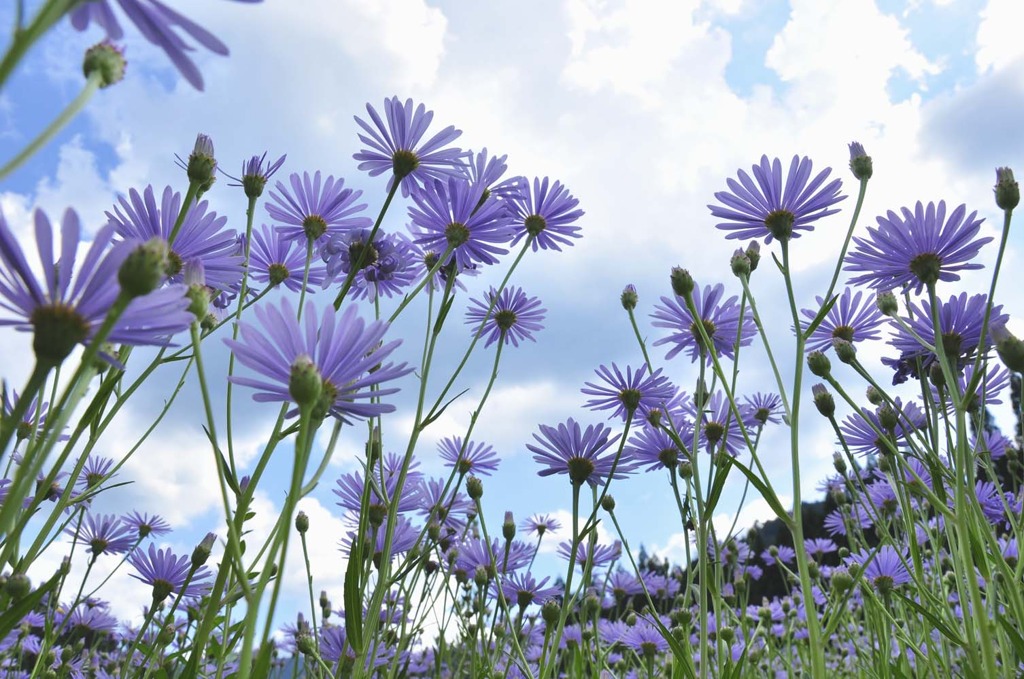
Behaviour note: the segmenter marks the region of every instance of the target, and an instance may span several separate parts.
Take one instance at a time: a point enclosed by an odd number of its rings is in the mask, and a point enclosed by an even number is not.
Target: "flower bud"
[[[856,348],[852,343],[836,336],[832,341],[837,356],[842,363],[850,365],[856,361]]]
[[[189,181],[199,184],[201,193],[207,191],[212,185],[215,180],[215,171],[217,166],[212,139],[204,134],[198,134],[195,142],[193,151],[189,157],[186,168]]]
[[[483,494],[483,489],[481,480],[477,477],[469,476],[466,482],[466,488],[468,496],[473,500],[477,500],[481,498]]]
[[[737,249],[733,254],[730,260],[730,266],[734,275],[742,278],[750,275],[751,270],[751,263],[749,258],[743,249]]]
[[[168,264],[168,249],[166,241],[160,238],[154,238],[135,248],[123,261],[118,271],[118,281],[123,292],[133,298],[148,294],[157,288],[163,282]]]
[[[678,474],[681,479],[686,480],[691,478],[693,474],[693,470],[692,463],[688,460],[683,460],[678,465]]]
[[[95,73],[99,74],[99,88],[106,88],[122,80],[124,76],[126,65],[123,51],[108,41],[103,41],[91,47],[86,51],[83,62],[83,73],[86,78],[90,78]]]
[[[1013,210],[1018,205],[1020,198],[1020,193],[1018,184],[1014,179],[1013,173],[1011,169],[1006,167],[996,169],[997,180],[994,190],[996,203],[999,208],[1005,211]]]
[[[625,617],[625,622],[627,626],[632,627],[636,625],[638,620],[637,616],[636,616],[635,612],[631,612]]]
[[[605,495],[601,501],[601,506],[605,511],[610,513],[614,511],[616,504],[614,497],[610,495]]]
[[[837,472],[841,475],[845,475],[848,469],[847,464],[845,460],[841,454],[838,451],[833,453],[833,466]]]
[[[999,356],[1002,361],[1010,371],[1018,373],[1024,372],[1024,341],[1020,340],[1001,324],[997,324],[991,328],[991,336]]]
[[[876,305],[882,314],[888,316],[894,316],[899,312],[899,307],[897,299],[894,293],[890,290],[886,291],[878,291],[876,294]]]
[[[212,548],[216,540],[216,535],[210,531],[195,548],[191,556],[191,561],[192,567],[196,569],[205,564],[211,554]]]
[[[840,567],[832,571],[831,581],[833,590],[840,594],[844,593],[850,589],[853,585],[854,577],[846,568]]]
[[[877,388],[872,385],[867,387],[866,392],[866,398],[871,404],[877,406],[884,402],[884,398],[882,393]]]
[[[541,606],[541,616],[547,627],[551,627],[557,624],[559,620],[561,612],[561,608],[559,603],[553,599],[549,599]]]
[[[761,257],[760,252],[760,245],[758,241],[751,241],[751,243],[747,246],[745,254],[750,262],[750,271],[752,272],[756,270]]]
[[[820,351],[812,351],[807,356],[807,362],[810,372],[816,376],[821,377],[826,377],[830,374],[831,366],[830,361],[826,355]]]
[[[309,528],[309,519],[307,514],[303,511],[299,511],[295,517],[294,524],[297,531],[301,534],[305,534]]]
[[[316,654],[316,645],[311,635],[307,632],[301,632],[296,635],[295,639],[296,649],[302,654],[306,656],[311,656]]]
[[[502,525],[502,533],[506,541],[511,542],[514,538],[516,534],[516,525],[511,511],[506,511],[504,517],[504,521]]]
[[[835,405],[833,396],[823,384],[819,383],[812,386],[812,394],[815,405],[820,414],[828,418],[833,417],[835,410]]]
[[[299,355],[291,365],[289,383],[289,394],[299,406],[315,404],[319,401],[323,388],[323,380],[316,366],[308,355]]]
[[[23,573],[14,573],[8,577],[4,587],[4,593],[14,601],[20,600],[31,592],[31,581],[28,576]]]
[[[620,299],[623,308],[628,311],[634,310],[638,302],[637,290],[633,284],[626,285],[621,294]]]
[[[859,180],[867,180],[872,176],[873,170],[872,161],[871,157],[867,155],[862,144],[858,142],[853,142],[849,144],[850,160],[850,168],[854,176]]]
[[[672,289],[676,295],[685,299],[688,295],[692,294],[696,284],[688,271],[679,267],[673,267],[670,274],[670,278]]]

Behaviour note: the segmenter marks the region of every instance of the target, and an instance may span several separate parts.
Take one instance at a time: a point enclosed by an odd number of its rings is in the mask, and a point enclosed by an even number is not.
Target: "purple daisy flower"
[[[401,182],[402,195],[407,198],[414,186],[427,184],[429,180],[442,180],[452,177],[464,177],[466,173],[464,163],[465,153],[459,149],[445,147],[461,135],[461,131],[449,126],[421,144],[422,140],[433,117],[433,111],[427,111],[422,103],[414,109],[412,100],[408,98],[404,104],[395,96],[385,100],[384,108],[387,125],[369,103],[366,107],[373,126],[355,116],[355,121],[366,134],[359,134],[359,139],[370,147],[355,154],[353,158],[359,162],[358,169],[367,171],[372,178],[386,172],[392,172],[387,187],[390,192],[396,180]]]
[[[260,374],[262,378],[231,377],[232,382],[258,390],[253,397],[258,402],[295,401],[290,388],[292,370],[313,368],[322,382],[322,392],[317,409],[325,405],[327,413],[347,422],[352,418],[363,418],[394,411],[393,405],[376,402],[377,398],[397,393],[398,388],[379,388],[383,384],[411,372],[405,363],[380,365],[402,341],[396,340],[380,345],[389,324],[379,321],[367,323],[358,317],[355,306],[348,306],[340,315],[330,305],[323,311],[319,321],[315,306],[308,302],[301,329],[290,302],[285,298],[280,309],[266,304],[256,308],[255,313],[263,328],[259,329],[247,323],[239,323],[242,341],[224,340],[241,364]]]
[[[33,397],[20,422],[15,423],[15,437],[20,441],[34,436],[38,425],[38,431],[43,431],[47,420],[49,403],[44,401],[40,407],[38,397]],[[0,419],[6,419],[12,417],[18,403],[20,396],[17,390],[12,390],[12,395],[8,395],[5,382],[0,387]],[[63,434],[59,436],[58,441],[66,441],[71,437]],[[0,309],[4,305],[0,300]]]
[[[535,532],[540,536],[549,531],[557,531],[561,529],[561,523],[556,519],[546,514],[536,514],[524,520],[520,525],[520,529],[526,532]]]
[[[286,154],[266,165],[267,151],[260,155],[254,155],[248,160],[243,162],[242,171],[240,177],[234,177],[221,170],[222,173],[234,182],[227,185],[231,186],[242,187],[247,197],[256,198],[261,197],[267,181],[280,169],[286,159]]]
[[[296,240],[283,237],[280,231],[263,225],[260,231],[253,231],[250,250],[249,275],[255,282],[272,286],[282,285],[294,292],[301,292],[305,268],[306,253]],[[324,266],[311,263],[308,274],[309,292],[313,285],[322,285],[327,279],[327,273]]]
[[[354,513],[362,510],[362,498],[366,489],[363,472],[345,473],[336,480],[337,487],[331,491],[339,498],[337,505]],[[379,488],[389,500],[394,501],[397,494],[398,475],[386,474],[382,477],[379,471],[373,471],[373,481],[370,485],[369,504],[384,508],[388,503],[380,494]],[[423,475],[417,471],[412,471],[407,475],[403,491],[399,496],[396,509],[399,513],[417,510],[420,501],[419,494]]]
[[[187,43],[181,33],[213,53],[225,56],[229,53],[226,45],[205,29],[157,0],[118,0],[121,9],[136,26],[146,40],[163,50],[181,74],[196,89],[202,91],[204,84],[201,73],[187,54],[195,49]],[[112,9],[112,0],[86,0],[70,10],[70,20],[76,30],[84,32],[92,22],[98,24],[106,32],[108,40],[119,41],[123,38],[123,30]],[[235,0],[240,2],[257,3],[263,0]]]
[[[577,208],[579,202],[558,180],[549,186],[549,177],[542,179],[534,178],[531,192],[529,183],[525,183],[521,194],[511,199],[511,207],[514,217],[515,236],[512,241],[512,245],[529,236],[533,237],[532,248],[535,252],[539,248],[560,251],[560,245],[571,246],[573,238],[580,238],[580,227],[573,225],[585,212]]]
[[[74,609],[66,619],[66,623],[73,633],[77,632],[84,635],[89,633],[100,634],[113,634],[119,625],[118,619],[109,612],[105,606],[91,606],[87,604],[82,604]]]
[[[814,558],[819,560],[825,556],[837,551],[838,547],[833,540],[825,538],[810,538],[805,541],[805,547],[808,553]]]
[[[715,198],[725,205],[708,205],[712,215],[726,221],[715,224],[718,229],[730,231],[726,239],[764,238],[767,244],[774,239],[787,239],[800,237],[799,231],[813,231],[813,222],[838,212],[831,207],[847,197],[839,194],[843,182],[837,179],[822,187],[832,168],[826,168],[811,179],[812,163],[808,158],[793,157],[785,184],[783,184],[781,161],[777,158],[770,162],[767,156],[763,155],[759,165],[751,166],[756,183],[742,169],[738,171],[739,181],[727,179],[729,190],[715,193]]]
[[[938,317],[942,345],[947,356],[955,367],[973,359],[979,349],[984,315],[988,296],[980,294],[969,297],[966,292],[953,296],[946,302],[940,302]],[[902,369],[911,374],[916,374],[915,360],[920,358],[922,369],[928,369],[938,358],[899,325],[890,344],[900,351],[899,360],[883,359],[883,363],[896,368],[898,378]],[[923,341],[935,346],[935,337],[931,302],[923,300],[921,306],[910,305],[911,317],[904,320]],[[988,330],[1004,327],[1010,317],[1002,312],[1002,305],[992,306]],[[991,345],[991,331],[985,339],[985,351]]]
[[[563,558],[574,561],[575,565],[581,568],[585,568],[588,561],[596,568],[609,564],[617,560],[621,555],[621,542],[617,540],[611,545],[596,544],[590,545],[589,541],[582,541],[577,545],[573,559],[571,543],[567,541],[559,544],[556,552]]]
[[[715,354],[731,359],[735,357],[734,346],[739,334],[740,346],[749,346],[757,329],[749,317],[744,318],[741,332],[738,297],[734,296],[722,301],[725,286],[719,284],[714,286],[696,287],[693,293],[694,304],[706,332],[713,345]],[[685,349],[695,363],[702,356],[707,363],[711,362],[710,353],[702,345],[702,341],[696,322],[682,298],[663,297],[653,316],[653,326],[671,329],[672,334],[654,342],[654,347],[669,343],[672,347],[666,356],[667,361]]]
[[[781,398],[778,394],[772,393],[757,392],[751,397],[744,396],[744,405],[745,415],[748,415],[745,423],[749,426],[763,426],[768,423],[778,424],[782,422],[780,418],[783,412],[783,403]]]
[[[355,299],[365,298],[372,302],[380,296],[389,298],[399,294],[416,280],[418,273],[411,244],[403,234],[385,234],[379,231],[372,243],[366,243],[370,233],[370,229],[357,229],[330,238],[321,249],[321,257],[327,264],[327,273],[331,280],[342,274],[349,276],[354,265],[362,261],[362,268],[355,274],[351,288],[351,293]],[[325,279],[324,286],[328,285],[330,281]]]
[[[344,189],[344,179],[329,175],[322,183],[321,174],[318,170],[312,177],[306,171],[301,175],[293,172],[289,178],[292,192],[280,181],[275,183],[276,192],[270,191],[272,201],[265,204],[268,214],[277,222],[276,227],[287,240],[294,240],[304,244],[309,240],[322,243],[324,238],[350,230],[373,227],[373,220],[368,217],[358,215],[367,207],[365,203],[355,204],[362,195],[362,190]]]
[[[616,455],[608,449],[617,442],[621,435],[611,436],[611,429],[600,424],[588,426],[584,431],[574,419],[569,418],[566,422],[555,427],[540,425],[541,434],[532,435],[539,445],[527,444],[527,449],[534,453],[534,460],[545,467],[537,474],[542,477],[557,474],[568,474],[573,485],[578,486],[585,482],[593,486],[603,483],[615,470],[612,478],[623,479],[632,469],[624,451],[616,466]]]
[[[891,545],[886,544],[877,549],[872,558],[872,553],[866,550],[850,556],[846,562],[851,563],[856,563],[864,566],[864,578],[871,583],[875,590],[883,594],[890,592],[893,588],[911,582],[910,575],[899,554]]]
[[[421,233],[414,241],[426,248],[444,252],[452,248],[457,272],[473,268],[478,264],[497,264],[497,256],[507,254],[508,250],[500,246],[510,242],[513,232],[503,204],[495,198],[483,198],[485,186],[450,177],[447,181],[428,181],[423,188],[412,193],[414,205],[409,207],[408,214]]]
[[[968,394],[967,390],[975,374],[974,363],[968,363],[961,373],[957,375],[958,391],[963,397],[967,410],[974,411],[979,409],[1002,404],[1001,394],[1010,386],[1010,373],[1000,364],[993,362],[976,386],[973,394]],[[944,397],[940,397],[939,391],[934,384],[929,384],[933,402],[946,408],[952,414],[954,407],[947,390]]]
[[[632,649],[641,657],[652,660],[660,654],[665,653],[669,648],[669,644],[657,627],[646,620],[640,618],[635,625],[627,628],[620,642],[627,647]]]
[[[485,196],[494,196],[506,200],[517,199],[529,190],[529,185],[525,177],[517,176],[501,180],[507,169],[506,159],[507,155],[499,157],[489,156],[486,147],[475,155],[470,152],[471,161],[467,166],[470,182],[480,184],[486,187],[484,192]]]
[[[985,429],[980,437],[975,437],[972,445],[972,449],[979,452],[987,452],[992,459],[999,459],[1005,457],[1007,452],[1007,448],[1013,445],[1011,440],[1007,437],[997,430]]]
[[[237,232],[224,228],[228,218],[207,211],[208,203],[203,201],[190,207],[173,243],[170,243],[168,279],[171,283],[183,283],[185,266],[191,262],[201,262],[205,276],[205,284],[212,289],[227,291],[236,289],[242,276],[244,259],[238,248]],[[148,185],[141,196],[135,189],[130,189],[128,198],[119,196],[120,207],[114,205],[114,213],[106,212],[109,223],[124,241],[139,244],[157,238],[167,241],[173,231],[181,206],[181,195],[167,186],[164,190],[159,208],[156,202],[153,187]]]
[[[150,536],[162,536],[170,533],[171,529],[164,519],[157,515],[150,515],[146,513],[141,513],[134,511],[122,517],[122,522],[136,531],[139,538],[144,538]]]
[[[904,406],[901,400],[897,398],[895,411],[889,404],[884,404],[874,411],[864,408],[859,412],[847,416],[839,427],[850,453],[865,455],[871,455],[887,451],[892,447],[897,447],[905,442],[909,434],[924,425],[925,421],[924,415],[916,404],[910,403]]]
[[[114,460],[104,457],[96,455],[90,455],[86,461],[78,478],[77,483],[82,493],[92,488],[98,487],[100,483],[108,477],[114,467]]]
[[[80,543],[87,545],[93,561],[101,554],[125,554],[134,547],[137,541],[137,535],[131,526],[124,524],[117,516],[89,513],[78,528],[67,527],[64,532],[77,539]]]
[[[460,475],[470,474],[487,476],[497,470],[500,459],[493,449],[491,445],[481,442],[464,442],[461,436],[443,438],[438,445],[440,457],[444,460],[447,466],[457,469]]]
[[[661,372],[660,368],[647,376],[647,366],[643,365],[634,373],[631,367],[627,366],[627,372],[624,376],[614,362],[610,369],[602,365],[595,371],[604,383],[598,384],[587,382],[581,391],[583,394],[596,397],[587,401],[586,407],[596,410],[614,410],[610,417],[619,417],[625,420],[636,412],[643,418],[653,408],[664,408],[664,404],[675,396],[677,390]]]
[[[81,229],[77,214],[69,209],[65,213],[61,226],[61,252],[55,260],[53,249],[53,231],[49,220],[40,209],[35,212],[35,233],[42,270],[42,285],[31,270],[16,238],[0,212],[0,310],[13,314],[14,318],[0,318],[0,326],[12,326],[19,330],[34,332],[33,347],[38,359],[55,365],[63,361],[77,344],[87,344],[102,324],[119,295],[118,272],[123,261],[134,248],[122,243],[109,249],[115,231],[108,225],[98,231],[84,259],[79,263],[77,258]],[[163,345],[174,334],[190,326],[194,318],[187,310],[188,304],[183,286],[172,286],[159,289],[131,301],[105,339],[109,342],[132,345]]]
[[[513,603],[523,610],[533,604],[541,604],[550,599],[562,594],[562,588],[557,586],[545,586],[550,578],[545,576],[538,582],[530,572],[524,573],[513,573],[504,578],[498,588],[497,582],[492,585],[492,592],[496,595],[499,591],[506,601]]]
[[[398,516],[395,524],[389,553],[386,559],[384,551],[387,531],[382,527],[367,526],[365,541],[372,545],[374,563],[380,564],[411,549],[419,539],[420,532],[405,516]],[[350,556],[352,547],[359,530],[347,531],[340,543],[341,550],[346,557]]]
[[[846,289],[808,339],[805,346],[807,351],[817,351],[826,352],[832,348],[834,339],[841,339],[853,343],[880,339],[879,327],[885,323],[886,318],[877,307],[873,296],[866,295],[861,291],[854,292],[850,287]],[[809,320],[800,327],[804,333],[819,311],[812,309],[802,309],[801,313]],[[819,310],[826,302],[819,295],[816,299]]]
[[[966,207],[962,203],[946,218],[946,202],[940,201],[937,206],[930,202],[926,208],[918,201],[913,212],[907,207],[902,208],[903,219],[890,210],[885,217],[877,217],[878,228],[868,227],[868,238],[854,237],[855,248],[848,258],[845,271],[864,272],[850,280],[852,284],[866,284],[876,289],[913,288],[918,294],[928,285],[933,285],[938,281],[955,281],[960,279],[958,272],[979,269],[983,265],[969,262],[979,253],[981,246],[990,241],[992,237],[976,238],[984,219],[976,219],[976,211],[966,216]]]
[[[462,493],[452,493],[445,478],[420,479],[418,490],[415,493],[418,513],[426,520],[456,531],[462,531],[465,527],[468,519],[476,514],[476,505],[469,497]]]
[[[535,297],[529,297],[518,287],[505,288],[495,297],[496,291],[492,286],[482,299],[472,299],[466,314],[466,323],[477,328],[481,336],[486,337],[485,348],[501,339],[506,345],[510,342],[517,348],[521,340],[535,341],[533,334],[541,330],[546,311],[541,305],[541,301]]]
[[[646,426],[633,433],[626,450],[638,469],[650,472],[668,468],[674,470],[680,461],[687,460],[688,456],[685,452],[681,451],[668,432],[659,427]],[[687,438],[686,433],[680,432],[680,439],[685,442]],[[688,436],[692,437],[692,430]]]
[[[169,549],[157,549],[151,543],[147,551],[139,549],[133,552],[128,558],[129,564],[139,572],[129,574],[133,577],[151,586],[154,604],[158,604],[171,595],[180,593],[185,597],[200,597],[207,591],[208,585],[205,581],[210,573],[206,565],[193,569],[189,556],[177,556]]]
[[[773,564],[778,563],[790,565],[794,564],[796,560],[796,553],[793,547],[786,545],[774,545],[761,553],[760,558],[767,564]]]
[[[609,574],[605,590],[612,595],[613,599],[617,602],[623,601],[627,598],[643,593],[643,587],[635,574],[620,567]]]
[[[744,449],[746,445],[740,423],[732,412],[730,402],[723,392],[714,392],[703,405],[702,412],[698,415],[695,403],[691,407],[690,415],[699,422],[698,444],[703,447],[710,453],[722,450],[735,457]]]

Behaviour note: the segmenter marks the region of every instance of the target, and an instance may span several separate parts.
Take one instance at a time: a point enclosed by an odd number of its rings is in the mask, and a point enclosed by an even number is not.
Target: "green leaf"
[[[731,464],[741,471],[769,505],[779,519],[788,527],[792,528],[793,522],[792,518],[782,505],[772,489],[768,486],[745,465],[733,457]]]
[[[945,636],[957,645],[963,647],[965,646],[965,641],[950,627],[942,621],[930,611],[913,600],[898,592],[893,593],[909,607],[926,619]]]
[[[26,596],[12,604],[0,617],[0,638],[6,637],[20,622],[24,616],[37,607],[45,595],[56,587],[61,577],[59,570],[48,581]]]
[[[1016,630],[1008,619],[1004,616],[997,614],[995,619],[1000,625],[1006,633],[1017,655],[1016,662],[1008,663],[1009,666],[1016,666],[1024,657],[1024,637]]]
[[[706,511],[709,512],[713,511],[719,500],[729,473],[730,463],[727,459],[725,464],[721,465],[715,477],[714,484],[710,491],[706,505]]]
[[[353,540],[345,575],[343,596],[345,609],[345,623],[346,639],[351,646],[357,657],[363,649],[362,632],[361,571],[363,563],[361,540]]]
[[[811,322],[804,334],[804,338],[808,338],[820,324],[834,305],[840,296],[835,294],[831,299],[826,302],[821,308],[818,313]]]

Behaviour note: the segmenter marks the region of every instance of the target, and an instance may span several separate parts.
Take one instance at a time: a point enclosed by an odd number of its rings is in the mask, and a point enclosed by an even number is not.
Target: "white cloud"
[[[1024,23],[1024,6],[1016,0],[990,0],[980,13],[981,19],[976,36],[977,46],[975,60],[979,74],[1010,65],[1024,55],[1024,44],[1020,41],[1018,28]]]

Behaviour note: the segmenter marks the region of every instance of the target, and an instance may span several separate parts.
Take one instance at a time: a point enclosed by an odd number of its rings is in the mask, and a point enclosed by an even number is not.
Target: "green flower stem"
[[[201,182],[193,180],[190,180],[189,184],[174,225],[171,232],[167,238],[168,247],[172,246],[194,201],[195,201],[199,191]]]
[[[360,253],[358,258],[352,265],[340,290],[333,304],[335,310],[339,310],[342,302],[353,284],[355,277],[362,269],[365,263],[365,259],[370,248],[363,248]],[[373,239],[379,230],[385,215],[401,183],[396,176],[393,181],[392,186],[387,195],[372,229],[369,234],[367,239],[367,243],[372,243]]]
[[[214,451],[214,460],[217,470],[222,503],[226,522],[230,524],[231,510],[230,502],[225,476],[232,473],[224,468],[222,456],[217,442],[216,421],[213,411],[213,404],[210,394],[201,352],[200,326],[198,320],[191,325],[191,335],[193,347],[193,357],[195,361],[197,374],[206,421],[207,433]],[[244,571],[244,567],[241,560],[241,547],[237,536],[234,531],[228,530],[228,548],[224,557],[233,561],[237,570]]]
[[[980,348],[985,347],[988,334],[991,312],[994,302],[995,291],[1007,243],[1012,217],[1012,209],[1004,210],[1004,220],[997,257],[993,266],[993,272],[979,340],[979,349],[974,364],[972,382],[978,380],[981,375],[980,371],[982,362],[987,353]]]
[[[968,484],[974,481],[975,467],[967,439],[967,429],[963,399],[959,393],[958,383],[944,346],[939,318],[938,300],[935,293],[935,284],[930,282],[927,286],[930,304],[936,352],[955,410],[957,439],[954,447],[956,463],[954,467],[955,481],[954,506],[956,517],[956,548],[959,558],[952,560],[967,570],[957,578],[966,584],[972,609],[981,619],[975,622],[972,616],[964,615],[965,627],[970,635],[977,634],[979,643],[976,649],[969,639],[965,652],[978,676],[999,676],[995,656],[995,644],[984,614],[985,607],[973,568],[975,564],[972,554],[972,518],[977,509],[977,501],[968,496]],[[986,564],[980,562],[983,577],[988,577]],[[977,651],[981,652],[981,666],[978,665]]]
[[[431,281],[433,277],[442,267],[450,255],[454,252],[455,248],[449,245],[445,251],[429,269],[421,280],[413,290],[404,296],[402,301],[388,319],[388,324],[392,324],[424,287],[431,285]],[[454,275],[449,278],[454,279]]]
[[[396,483],[393,497],[389,508],[382,554],[390,555],[394,531],[397,524],[397,505],[402,493],[414,450],[420,433],[430,422],[423,417],[426,392],[433,355],[441,327],[436,323],[428,327],[427,338],[427,346],[420,372],[420,384],[417,399],[417,407],[412,430]],[[379,622],[381,606],[387,590],[391,560],[382,557],[379,569],[377,585],[373,591],[367,611],[363,639],[373,639]],[[365,488],[361,506],[359,531],[357,535],[361,536],[365,534],[370,480],[374,477],[368,460],[365,477]],[[450,303],[455,279],[452,275],[447,280],[440,307],[444,310]],[[364,649],[354,649],[356,652],[355,677],[362,676],[363,669],[362,658]],[[450,252],[446,252],[445,256],[439,259],[440,264]],[[433,274],[429,272],[424,280],[428,280]],[[379,490],[381,497],[385,497],[383,489]],[[353,548],[353,556],[358,551]]]
[[[295,460],[288,494],[285,500],[282,512],[272,534],[272,543],[265,559],[258,583],[252,596],[247,601],[248,608],[244,624],[245,634],[239,657],[238,679],[247,679],[252,671],[252,659],[261,598],[269,583],[273,572],[271,566],[280,552],[282,564],[278,565],[263,637],[264,644],[269,635],[274,611],[284,573],[282,565],[286,553],[293,513],[297,504],[316,428],[312,422],[312,403],[299,406],[299,418],[300,426],[295,446]]]
[[[653,365],[648,354],[645,341],[640,332],[633,309],[628,309],[627,311],[631,326],[633,330],[644,358],[645,364],[650,372],[654,371]]]
[[[241,319],[245,301],[248,294],[248,275],[251,251],[251,240],[257,197],[251,195],[248,199],[246,214],[246,228],[243,253],[243,273],[232,329],[231,340],[237,340],[239,329],[238,323]],[[229,378],[234,375],[235,361],[234,352],[230,352],[228,365],[225,408],[226,420],[226,436],[229,467],[233,477],[238,477],[234,453],[233,436],[233,410],[232,405],[233,383]]]
[[[59,116],[20,152],[0,169],[0,180],[4,179],[44,146],[72,120],[86,105],[101,85],[103,76],[101,71],[97,70],[89,75],[82,90],[76,98],[63,110]]]
[[[7,81],[20,61],[36,41],[58,22],[79,0],[50,0],[41,8],[27,28],[22,26],[24,17],[22,0],[19,0],[16,15],[15,31],[11,42],[0,61],[0,91],[6,85]]]
[[[581,484],[572,483],[572,536],[570,544],[570,556],[566,576],[558,623],[554,633],[554,638],[550,646],[545,643],[540,660],[538,675],[539,679],[545,679],[550,671],[557,670],[557,654],[568,613],[568,608],[571,597],[573,576],[576,565],[576,555],[580,544],[579,521],[579,497]],[[551,651],[550,664],[548,654],[549,649]]]
[[[319,633],[317,623],[316,608],[315,599],[313,591],[313,577],[308,552],[306,537],[304,532],[300,532],[300,539],[302,550],[308,590],[310,607],[310,611],[313,633],[313,638],[318,644],[319,640]]]
[[[486,311],[484,317],[459,363],[437,398],[426,419],[431,420],[437,408],[441,406],[457,378],[461,373],[478,341],[483,334],[484,325],[490,317],[498,298],[526,253],[534,238],[531,234],[526,240],[516,258],[506,273],[504,278],[494,294]],[[389,324],[395,319],[402,307],[399,307],[389,320]],[[443,261],[447,258],[447,254],[438,261]],[[429,280],[429,276],[424,280]]]
[[[42,391],[52,367],[47,364],[37,361],[33,368],[25,387],[19,395],[19,399],[14,405],[13,411],[4,418],[0,432],[0,458],[6,451],[7,446],[15,435],[19,425],[22,421],[33,399]],[[37,414],[41,412],[41,408],[37,408]]]
[[[313,246],[314,240],[307,236],[307,248],[304,266],[303,280],[298,307],[297,316],[297,320],[301,320],[306,293],[307,292],[309,272],[313,253]]]
[[[181,348],[161,360],[165,363],[188,359],[191,356],[185,354],[191,349],[191,344]],[[274,288],[268,287],[259,293],[244,305],[244,309],[249,309],[264,298]],[[232,321],[233,316],[227,316],[207,331],[202,332],[202,336],[206,337],[212,334],[228,323]]]
[[[657,610],[649,591],[643,578],[639,576],[640,571],[629,547],[628,541],[617,520],[614,510],[610,510],[608,514],[622,543],[622,548],[631,563],[634,573],[638,573],[638,581],[642,588],[646,602],[652,611]],[[696,673],[690,656],[680,656],[674,653],[673,657],[674,661],[683,664],[685,675],[692,677]],[[671,631],[664,624],[658,615],[651,615],[648,620],[655,625],[666,641],[671,637]]]
[[[805,337],[798,332],[797,337],[791,411],[790,415],[792,483],[793,503],[792,529],[807,626],[812,676],[818,679],[826,676],[824,653],[820,624],[812,592],[812,585],[803,529],[799,445],[799,417],[800,411]],[[780,240],[785,280],[794,327],[799,328],[799,314],[796,304],[790,267],[788,241]]]
[[[183,676],[197,676],[200,665],[205,656],[205,645],[214,627],[231,570],[222,563],[218,569],[214,585],[209,596],[208,608],[200,618],[200,622],[192,641],[192,650]],[[286,403],[281,408],[271,436],[253,471],[249,485],[239,498],[233,521],[226,522],[229,537],[228,548],[232,548],[232,533],[236,536],[241,532],[253,495],[279,440],[279,435],[288,407]],[[239,583],[248,592],[248,585],[244,571],[239,574]]]
[[[776,381],[786,414],[787,422],[791,416],[791,408],[788,401],[784,384],[758,311],[754,297],[750,290],[748,278],[745,274],[738,277],[743,287],[744,294],[750,304],[752,315],[766,351]],[[799,329],[799,324],[795,327]],[[800,362],[799,356],[797,361]]]
[[[823,299],[826,304],[830,300],[834,292],[843,263],[863,205],[869,178],[862,178],[860,182],[858,198],[851,218],[851,222],[849,227],[827,292]]]

